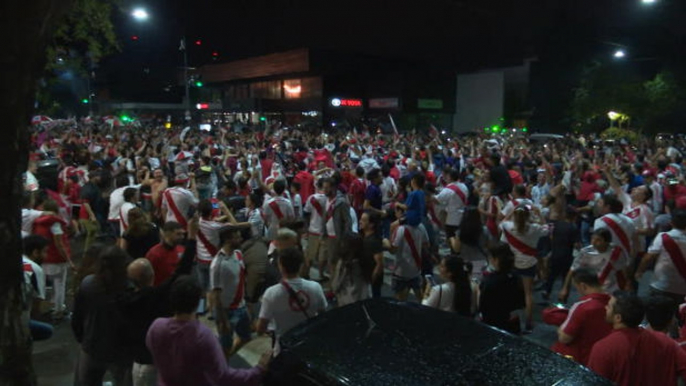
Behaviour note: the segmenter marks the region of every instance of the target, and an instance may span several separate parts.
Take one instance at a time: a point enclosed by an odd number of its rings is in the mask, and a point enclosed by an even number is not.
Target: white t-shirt
[[[643,229],[654,228],[654,217],[652,211],[648,205],[644,204],[633,206],[629,195],[623,192],[619,196],[620,201],[624,204],[623,214],[630,218],[633,222],[635,229]],[[646,242],[645,237],[639,237],[638,253],[646,250]]]
[[[529,254],[513,245],[509,240],[507,234],[508,234],[515,238],[528,247],[533,253],[537,248],[538,242],[541,237],[548,236],[549,232],[549,226],[532,223],[528,225],[524,234],[517,232],[513,221],[506,221],[500,224],[502,231],[501,240],[509,245],[515,257],[515,268],[520,269],[527,269],[537,265],[537,259],[535,255]]]
[[[127,187],[121,187],[114,190],[110,193],[109,204],[110,202],[109,209],[108,220],[115,221],[120,219],[120,211],[119,213],[121,207],[124,202],[123,193]]]
[[[296,194],[293,196],[291,196],[291,201],[293,208],[295,217],[298,218],[302,218],[303,216],[303,206],[302,199],[300,194]]]
[[[397,189],[395,181],[391,176],[383,178],[382,184],[379,187],[382,193],[382,197],[383,209],[388,209],[392,201],[392,200],[396,193]]]
[[[673,293],[677,294],[686,295],[686,279],[682,277],[672,261],[667,251],[663,246],[662,233],[658,233],[648,251],[651,254],[659,254],[655,264],[653,280],[650,285],[654,288],[660,291]],[[673,229],[667,233],[676,243],[681,251],[682,256],[686,256],[686,232],[677,229]]]
[[[245,276],[245,266],[243,260],[242,253],[235,249],[231,255],[227,255],[224,250],[220,250],[213,260],[210,266],[210,287],[212,290],[221,289],[220,299],[223,308],[228,309],[235,309],[245,306],[244,295],[244,287],[238,285],[245,282],[240,278]]]
[[[251,234],[253,238],[262,237],[264,236],[264,221],[261,213],[261,209],[257,208],[251,210],[248,208],[243,208],[246,212],[245,218],[247,218],[247,222],[250,223],[251,229]]]
[[[453,306],[454,300],[455,286],[453,282],[449,282],[442,284],[433,286],[428,297],[422,300],[422,304],[426,306],[439,309],[443,311],[452,312],[456,312]],[[470,280],[471,293],[471,313],[476,314],[477,296],[477,284]]]
[[[316,193],[309,197],[305,205],[304,211],[310,214],[310,220],[308,230],[309,233],[315,235],[322,235],[324,231],[324,218],[327,201],[326,195],[320,193]]]
[[[542,198],[548,195],[551,189],[549,184],[547,183],[546,183],[542,185],[536,185],[532,187],[531,192],[532,200],[535,204],[540,206]]]
[[[453,282],[450,282],[439,285],[436,285],[432,287],[428,298],[423,299],[422,304],[426,306],[439,309],[445,311],[450,312],[454,312],[453,303],[453,298],[455,287]]]
[[[139,183],[138,185],[134,185],[117,188],[110,193],[109,203],[110,203],[109,207],[108,220],[111,221],[116,221],[120,220],[120,209],[125,201],[123,196],[124,190],[130,187],[134,188],[139,189],[141,185]]]
[[[623,214],[609,213],[595,220],[593,228],[594,231],[603,228],[608,229],[612,235],[612,243],[625,249],[627,255],[631,255],[631,249],[624,245],[621,240],[622,238],[618,236],[615,232],[603,219],[607,218],[617,224],[625,236],[630,246],[633,244],[633,238],[635,234],[635,227],[632,219]]]
[[[619,289],[618,280],[623,274],[623,270],[628,267],[629,263],[628,255],[623,248],[613,245],[611,245],[606,251],[602,253],[597,250],[591,245],[583,248],[574,260],[571,267],[572,271],[581,268],[589,268],[593,270],[597,273],[605,292],[610,294]],[[614,261],[612,261],[613,253],[617,254]]]
[[[61,223],[60,222],[56,222],[51,226],[50,230],[52,234],[52,235],[57,236],[64,234]]]
[[[272,321],[277,338],[279,337],[298,324],[305,321],[307,317],[300,309],[295,301],[291,299],[288,291],[282,283],[278,283],[268,288],[263,295],[259,318]],[[300,278],[295,279],[286,279],[285,282],[293,289],[309,317],[313,317],[317,314],[324,311],[327,306],[327,301],[320,283]]]
[[[38,191],[39,187],[39,183],[37,179],[34,175],[34,174],[29,171],[28,170],[25,174],[25,182],[24,186],[25,190],[29,192],[33,192]]]
[[[283,219],[290,218],[294,218],[294,209],[289,199],[282,197],[274,197],[265,201],[262,208],[262,214],[267,226],[267,238],[272,241],[276,238],[279,227],[279,222]],[[274,202],[281,212],[281,217],[278,216],[272,207]]]
[[[429,242],[427,231],[422,223],[415,227],[404,225],[399,226],[392,238],[392,246],[397,248],[395,253],[396,257],[396,266],[393,274],[398,277],[405,279],[412,279],[420,275],[421,271],[421,265],[422,245]],[[412,249],[405,236],[405,232],[408,232],[415,246],[417,256],[414,255]]]
[[[44,272],[40,265],[37,264],[25,256],[22,256],[23,270],[25,275],[25,279],[27,284],[32,284],[32,276],[35,276],[37,287],[37,292],[34,296],[40,299],[46,299],[46,280]]]
[[[22,208],[22,224],[21,228],[22,232],[22,237],[25,237],[29,235],[33,232],[33,224],[35,220],[43,214],[43,212],[35,209]]]
[[[120,210],[120,214],[119,218],[120,224],[120,236],[123,236],[125,232],[128,228],[129,221],[128,220],[128,214],[130,210],[136,207],[136,205],[132,203],[128,202],[125,202],[121,205]]]
[[[336,198],[332,199],[326,198],[325,212],[324,210],[326,232],[329,237],[336,237],[336,233],[334,223],[334,218],[333,213],[335,210],[335,206],[338,200]],[[327,215],[331,212],[331,216]],[[327,219],[328,216],[328,221]]]
[[[198,204],[198,200],[191,191],[181,187],[173,187],[165,190],[162,195],[162,207],[168,211],[165,220],[166,222],[173,221],[183,224],[187,221],[188,214],[190,209]],[[178,218],[170,206],[167,200],[167,191],[171,196],[171,198],[174,202],[183,219]]]
[[[532,206],[534,205],[532,200],[525,198],[515,198],[517,199],[510,200],[505,204],[501,211],[501,213],[504,217],[508,217],[515,210],[517,206],[522,205],[527,205]],[[533,217],[533,212],[532,215]]]
[[[351,229],[352,233],[357,234],[358,232],[358,222],[357,215],[355,211],[351,206],[349,209],[351,220]]]
[[[204,237],[216,250],[220,250],[220,245],[219,230],[226,224],[219,222],[200,218],[198,225],[198,233],[202,233]],[[197,242],[196,247],[197,259],[202,262],[209,263],[212,261],[214,256],[209,251],[205,244],[201,239],[200,236],[196,236]]]
[[[654,214],[661,214],[664,204],[664,190],[663,186],[656,181],[654,181],[649,187],[652,192],[652,197],[649,201],[649,204]]]
[[[465,198],[469,197],[469,192],[467,186],[461,183],[454,182],[443,188],[436,198],[439,203],[445,210],[447,215],[446,218],[446,225],[455,226],[460,226],[461,224],[465,203],[460,196],[452,190],[448,186],[454,186],[464,193]]]

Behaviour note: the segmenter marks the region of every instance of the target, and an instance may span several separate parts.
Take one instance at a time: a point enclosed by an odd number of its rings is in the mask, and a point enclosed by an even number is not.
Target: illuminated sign
[[[284,81],[283,87],[285,92],[285,97],[288,99],[295,99],[301,97],[302,90],[301,81],[298,79],[294,80],[288,80]]]
[[[360,99],[346,99],[335,98],[331,99],[331,105],[334,107],[362,107],[362,100]]]
[[[399,108],[399,98],[377,98],[375,99],[369,99],[369,108],[376,109],[380,109]]]
[[[443,109],[443,100],[439,99],[418,99],[417,104],[419,109]]]
[[[195,105],[198,110],[209,109],[209,104],[207,103],[199,103]]]

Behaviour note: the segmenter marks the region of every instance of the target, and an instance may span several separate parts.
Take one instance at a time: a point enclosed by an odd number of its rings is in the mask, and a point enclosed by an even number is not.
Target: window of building
[[[302,87],[300,79],[296,79],[292,80],[285,80],[283,85],[284,95],[284,99],[296,99],[301,98],[302,92]]]

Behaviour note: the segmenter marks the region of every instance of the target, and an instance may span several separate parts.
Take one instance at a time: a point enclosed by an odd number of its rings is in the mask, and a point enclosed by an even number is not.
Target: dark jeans
[[[33,341],[39,341],[46,340],[52,337],[54,330],[53,326],[49,324],[33,320],[29,320],[29,328]]]
[[[550,271],[546,282],[543,287],[544,291],[549,294],[552,290],[555,280],[559,277],[564,281],[573,261],[572,259],[555,259],[551,258],[550,263]]]
[[[116,386],[132,386],[132,362],[126,363],[109,363],[100,361],[92,357],[81,349],[79,355],[76,370],[74,386],[101,386],[105,373],[109,371]]]

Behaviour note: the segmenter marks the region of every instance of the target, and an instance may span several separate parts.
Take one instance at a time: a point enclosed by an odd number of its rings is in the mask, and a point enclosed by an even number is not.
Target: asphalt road
[[[34,365],[38,378],[39,384],[45,386],[67,386],[73,384],[73,375],[79,349],[71,331],[69,320],[65,320],[55,326],[55,335],[47,341],[35,342],[33,355]],[[535,295],[535,309],[534,316],[536,324],[532,334],[524,336],[524,338],[545,347],[550,347],[557,338],[556,333],[556,327],[543,324],[541,320],[541,311],[550,304],[542,299],[541,295],[538,291]],[[228,362],[235,367],[248,367],[250,363],[254,363],[265,346],[265,342],[256,342],[243,349]],[[646,272],[639,287],[641,295],[647,293],[647,284],[651,280],[652,272]],[[382,290],[384,296],[392,296],[390,285],[390,272],[387,268],[386,273],[385,284]],[[569,301],[570,305],[578,299],[576,291],[572,290]],[[552,300],[554,299],[561,285],[559,279],[553,290]],[[386,255],[386,267],[393,265],[393,256]],[[80,250],[80,240],[75,240],[72,246],[75,252]],[[214,329],[214,323],[204,317],[200,317],[208,326]],[[313,269],[312,275],[314,279],[317,275]],[[68,294],[69,302],[73,294]]]

